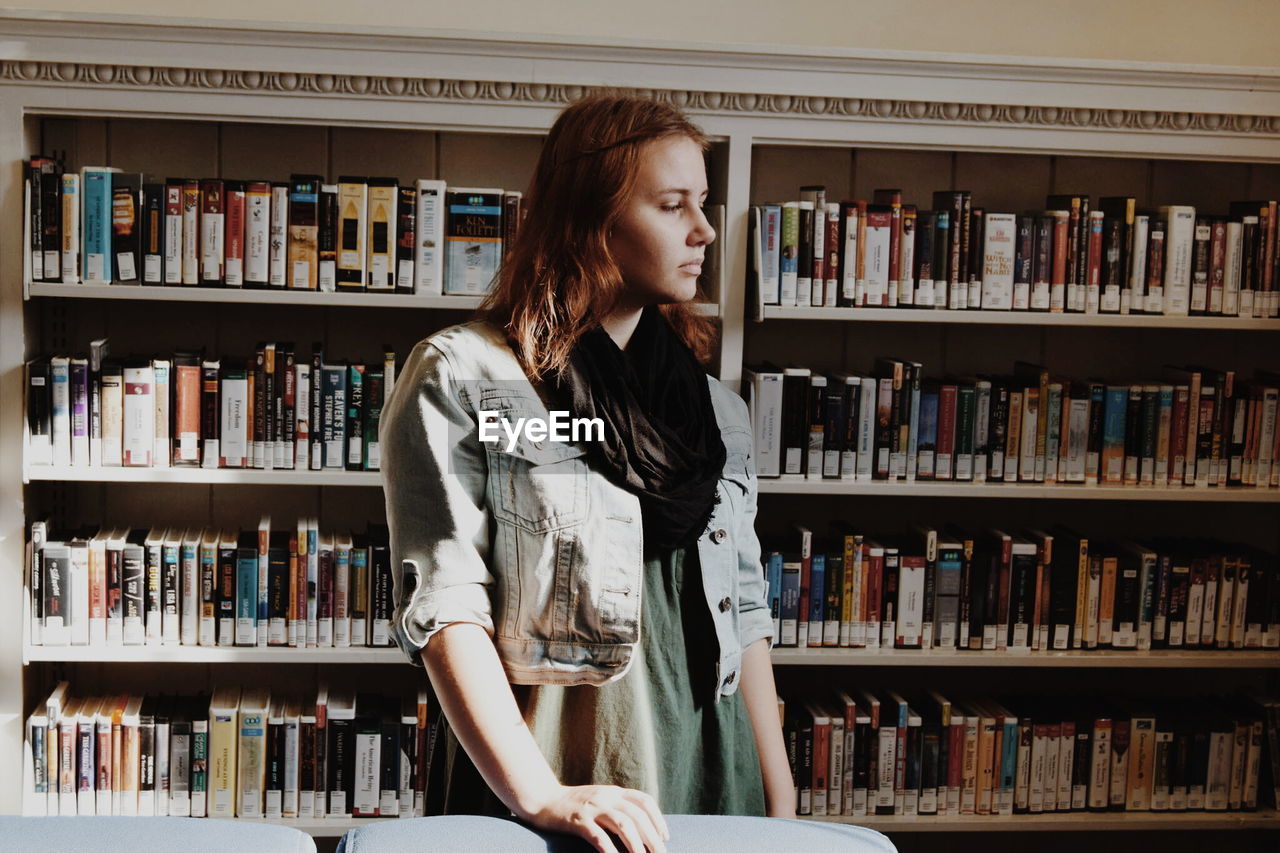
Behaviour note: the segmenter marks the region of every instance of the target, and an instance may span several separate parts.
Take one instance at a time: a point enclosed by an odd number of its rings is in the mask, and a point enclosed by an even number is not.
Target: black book
[[[282,373],[277,384],[279,388],[279,441],[283,441],[283,447],[277,455],[277,467],[294,468],[296,431],[297,426],[296,403],[297,397],[294,343],[285,341],[277,346],[278,372]]]
[[[325,775],[329,801],[328,814],[332,816],[350,815],[351,811],[355,760],[355,698],[350,692],[334,691],[329,694],[326,718]]]
[[[349,364],[348,369],[348,385],[345,410],[346,414],[346,453],[345,466],[347,470],[362,470],[364,466],[364,409],[365,405],[364,392],[365,364]]]
[[[904,792],[907,800],[915,800],[918,813],[918,804],[921,796],[923,755],[923,733],[921,725],[908,725],[905,742],[906,748],[904,780]]]
[[[224,534],[219,538],[216,562],[215,612],[216,626],[216,641],[218,645],[235,645],[236,590],[237,568],[237,540]]]
[[[1095,483],[1099,478],[1099,470],[1103,440],[1106,384],[1091,379],[1088,384],[1090,400],[1088,431],[1086,446],[1086,481],[1092,476]]]
[[[782,415],[783,474],[803,475],[805,471],[805,449],[807,445],[808,411],[807,405],[810,372],[807,368],[789,367],[784,370],[783,386]]]
[[[164,281],[163,262],[164,258],[165,211],[164,184],[144,183],[142,186],[140,227],[141,267],[141,279],[143,284],[163,285]]]
[[[395,256],[396,265],[395,274],[395,293],[412,294],[415,288],[416,213],[417,193],[415,186],[400,186],[397,195]],[[504,250],[509,248],[504,239]]]
[[[1214,217],[1197,215],[1193,231],[1191,268],[1190,301],[1189,314],[1194,315],[1203,315],[1208,313],[1208,302],[1210,267],[1210,257]]]
[[[1052,650],[1066,650],[1073,647],[1080,560],[1087,559],[1088,541],[1080,537],[1075,531],[1060,526],[1054,529],[1054,546],[1051,564],[1047,567],[1049,586],[1050,608],[1049,643]]]
[[[992,384],[989,411],[988,440],[990,448],[987,481],[1003,481],[1005,468],[1009,464],[1017,465],[1017,459],[1010,460],[1006,459],[1006,454],[1010,408],[1009,380],[999,377],[991,377]]]
[[[39,193],[41,213],[41,226],[39,232],[33,231],[33,236],[38,234],[43,258],[43,280],[52,282],[61,281],[62,217],[62,164],[51,158],[41,158],[39,171],[40,177]],[[33,208],[36,190],[33,186]]]
[[[947,214],[947,225],[945,229],[946,249],[940,263],[935,265],[935,307],[944,308],[948,307],[965,308],[966,305],[949,306],[949,285],[962,281],[968,267],[966,250],[968,237],[968,192],[959,190],[943,190],[933,192],[932,207]],[[946,282],[948,286],[938,289],[939,280]],[[939,223],[940,237],[943,231],[940,218]]]
[[[25,175],[27,183],[28,201],[28,239],[27,249],[32,280],[37,281],[45,281],[43,245],[43,211],[42,188],[43,178],[41,165],[44,158],[37,156],[32,158],[25,165]]]
[[[814,769],[813,754],[814,722],[810,713],[803,708],[797,714],[797,760],[796,784],[800,794],[800,807],[797,814],[812,815],[812,785]]]
[[[1034,218],[1034,245],[1031,274],[1032,286],[1032,295],[1031,306],[1033,310],[1046,311],[1050,310],[1050,287],[1053,273],[1054,255],[1053,248],[1054,216],[1039,213]]]
[[[120,172],[112,175],[112,250],[116,274],[114,281],[127,284],[140,284],[142,275],[141,241],[143,225],[143,210],[142,201],[143,183],[141,174]]]
[[[284,705],[279,699],[273,699],[267,719],[264,796],[264,814],[269,817],[275,817],[281,815],[285,777],[286,727],[284,723]]]
[[[1031,307],[1030,300],[1033,278],[1033,268],[1036,255],[1036,222],[1034,217],[1029,215],[1021,215],[1016,218],[1016,236],[1013,290],[1013,310],[1026,310]]]
[[[273,530],[270,535],[267,557],[268,579],[268,645],[287,645],[287,626],[289,605],[292,595],[289,566],[290,559],[289,544],[289,532],[281,530]]]
[[[919,798],[917,812],[923,815],[935,815],[938,811],[938,788],[940,784],[945,785],[946,764],[943,759],[943,743],[947,738],[943,736],[940,721],[935,714],[926,713],[922,720],[922,726],[909,728],[909,755],[911,732],[918,730],[920,739]],[[911,788],[910,763],[908,769],[907,788]]]
[[[400,812],[399,796],[401,788],[400,781],[402,752],[400,714],[397,700],[393,697],[381,697],[382,707],[379,720],[380,726],[380,781],[379,812],[380,816],[397,816]]]
[[[323,291],[337,290],[337,262],[339,219],[338,190],[334,185],[321,184],[318,197],[317,218],[317,228],[318,288]]]
[[[152,695],[146,695],[143,700],[140,710],[139,736],[139,753],[138,792],[139,797],[154,797],[157,783],[156,752],[156,711],[159,697]]]
[[[922,280],[934,281],[935,273],[934,259],[936,234],[938,226],[938,212],[931,210],[920,210],[917,215],[913,259],[913,274],[918,287]]]
[[[846,448],[848,433],[847,413],[851,402],[850,387],[843,380],[841,376],[828,377],[824,399],[822,456],[821,471],[823,479],[832,479],[839,478],[841,474],[841,460]]]
[[[1136,649],[1141,597],[1140,577],[1141,573],[1141,549],[1135,548],[1123,547],[1115,550],[1117,561],[1116,584],[1116,597],[1114,607],[1114,621],[1115,629],[1112,636],[1112,648]]]
[[[1141,385],[1130,385],[1129,389],[1125,420],[1123,476],[1125,484],[1134,484],[1138,483],[1143,441],[1142,430],[1142,422],[1143,394]]]
[[[218,448],[219,444],[221,415],[220,406],[220,360],[202,360],[201,373],[201,417],[200,421],[203,468],[216,468],[219,464]]]
[[[52,439],[52,379],[50,358],[46,356],[31,360],[27,365],[27,403],[26,407],[29,438],[33,464],[51,464],[53,460]]]
[[[392,641],[389,632],[390,619],[395,606],[393,588],[393,581],[389,545],[389,530],[384,524],[369,524],[367,531],[367,537],[369,552],[368,565],[371,600],[371,633],[373,645],[390,645]]]
[[[970,305],[976,301],[980,302],[981,285],[983,277],[983,273],[985,242],[985,209],[972,205],[969,214],[966,253],[966,261],[967,269],[966,276],[970,289],[977,288],[977,295],[969,295]]]
[[[799,237],[797,247],[798,251],[797,264],[797,278],[801,280],[808,279],[812,281],[813,271],[814,219],[816,213],[811,207],[807,208],[802,206],[798,211]],[[808,292],[798,291],[797,297],[798,301],[810,296]],[[809,304],[807,301],[801,304]]]

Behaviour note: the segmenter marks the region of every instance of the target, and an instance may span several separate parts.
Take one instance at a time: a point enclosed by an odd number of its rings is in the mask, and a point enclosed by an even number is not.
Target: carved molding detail
[[[637,93],[671,103],[695,113],[879,120],[955,125],[992,125],[1066,129],[1155,131],[1193,134],[1280,135],[1280,116],[1117,109],[1105,109],[779,95],[683,90],[635,89]],[[204,91],[356,97],[378,99],[560,106],[576,99],[593,88],[589,86],[380,76],[5,60],[0,62],[0,84],[41,84],[157,90]]]

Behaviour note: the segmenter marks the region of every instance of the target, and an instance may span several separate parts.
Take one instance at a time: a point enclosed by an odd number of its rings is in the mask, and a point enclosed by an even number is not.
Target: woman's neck
[[[604,329],[620,350],[625,351],[637,327],[643,312],[643,308],[630,308],[614,312],[604,319],[601,324]]]

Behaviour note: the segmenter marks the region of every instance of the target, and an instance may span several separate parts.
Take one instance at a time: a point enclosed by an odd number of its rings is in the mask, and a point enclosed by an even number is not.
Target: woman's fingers
[[[670,833],[664,816],[655,798],[645,792],[633,789],[624,789],[624,795],[632,802],[642,808],[653,824],[663,841],[670,840]]]
[[[622,841],[628,853],[664,853],[661,849],[647,845],[645,840],[635,822],[620,806],[613,806],[602,811],[596,820],[616,834]]]
[[[647,847],[654,853],[665,853],[665,839],[662,832],[647,811],[639,805],[631,798],[624,797],[619,807],[634,823]]]
[[[589,821],[577,828],[579,834],[595,847],[597,853],[619,853],[606,831],[597,823],[593,821]]]

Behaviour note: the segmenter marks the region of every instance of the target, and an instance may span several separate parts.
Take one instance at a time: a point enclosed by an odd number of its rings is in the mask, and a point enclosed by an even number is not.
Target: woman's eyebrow
[[[694,195],[693,189],[683,188],[671,187],[658,190],[656,194],[660,195],[671,194],[686,195],[684,196]],[[703,196],[709,194],[709,189],[703,189],[697,194]]]

